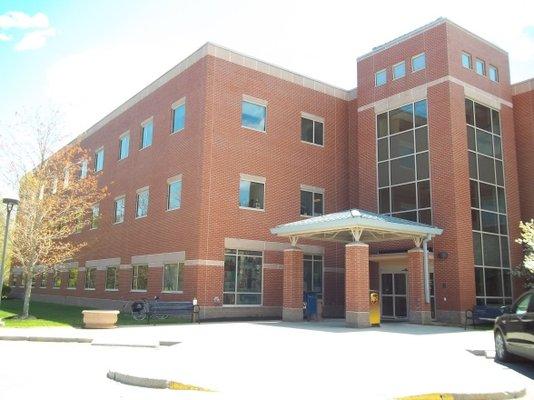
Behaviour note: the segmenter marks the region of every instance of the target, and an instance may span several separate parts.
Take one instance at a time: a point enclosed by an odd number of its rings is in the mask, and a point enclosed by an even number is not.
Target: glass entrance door
[[[381,314],[384,319],[407,319],[407,279],[406,272],[388,272],[386,273],[381,273]]]

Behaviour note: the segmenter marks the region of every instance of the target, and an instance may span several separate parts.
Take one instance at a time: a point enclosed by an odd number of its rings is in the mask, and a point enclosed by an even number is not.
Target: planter
[[[82,310],[83,318],[84,328],[95,329],[104,329],[115,328],[118,317],[120,311],[116,310]]]

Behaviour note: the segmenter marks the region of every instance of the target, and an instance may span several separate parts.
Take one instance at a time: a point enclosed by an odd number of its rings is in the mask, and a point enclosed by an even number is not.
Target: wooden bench
[[[496,318],[502,315],[504,311],[503,307],[490,306],[486,305],[476,305],[470,310],[466,310],[465,315],[465,323],[464,330],[467,330],[468,320],[471,320],[474,328],[476,324],[478,322],[484,323],[493,322],[497,319]]]

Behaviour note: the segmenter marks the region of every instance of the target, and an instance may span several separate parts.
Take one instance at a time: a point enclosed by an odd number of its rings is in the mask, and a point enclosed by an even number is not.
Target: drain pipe
[[[423,253],[424,258],[423,258],[424,280],[424,291],[425,301],[427,304],[430,303],[430,291],[429,272],[428,257],[429,259],[428,252],[428,241],[432,238],[430,237],[432,236],[428,235],[427,236],[423,241]]]

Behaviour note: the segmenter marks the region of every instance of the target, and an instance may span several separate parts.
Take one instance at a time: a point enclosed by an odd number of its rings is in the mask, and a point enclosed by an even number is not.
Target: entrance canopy
[[[288,237],[294,244],[300,238],[348,243],[358,241],[367,243],[409,239],[419,243],[425,239],[430,239],[434,236],[442,234],[442,229],[432,226],[382,214],[378,214],[357,209],[350,210],[309,218],[294,222],[280,225],[271,229],[271,233],[283,237]]]

